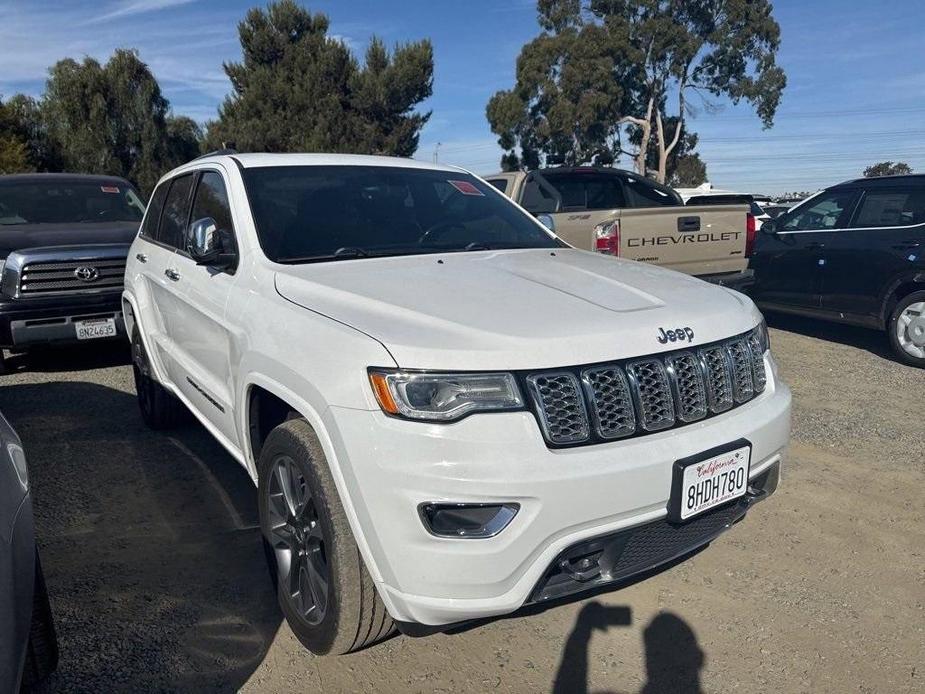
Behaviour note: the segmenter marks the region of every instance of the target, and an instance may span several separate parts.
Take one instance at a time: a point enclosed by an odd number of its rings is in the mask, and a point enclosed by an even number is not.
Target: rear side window
[[[173,180],[166,198],[158,232],[157,240],[162,243],[174,248],[180,248],[189,217],[190,209],[190,196],[193,179],[193,174],[187,174]]]
[[[226,189],[221,175],[213,171],[205,171],[201,177],[197,187],[191,217],[191,222],[204,218],[211,218],[215,221],[217,229],[233,231],[232,215]]]
[[[508,185],[508,179],[499,178],[497,179],[487,179],[487,182],[497,189],[502,193],[506,193]]]
[[[150,200],[145,218],[140,231],[141,236],[151,239],[156,238],[156,234],[161,214],[170,183],[166,182],[157,187]]]
[[[557,209],[557,202],[554,195],[543,186],[533,177],[529,177],[524,184],[521,203],[524,208],[533,214],[554,213]]]
[[[886,227],[915,225],[925,223],[925,188],[895,188],[895,189],[871,191],[865,193],[861,201],[855,220],[852,225],[856,227]]]
[[[561,197],[563,210],[573,211],[588,210],[600,210],[620,208],[626,207],[626,201],[619,176],[607,174],[593,173],[580,173],[544,174],[544,178],[554,187]]]

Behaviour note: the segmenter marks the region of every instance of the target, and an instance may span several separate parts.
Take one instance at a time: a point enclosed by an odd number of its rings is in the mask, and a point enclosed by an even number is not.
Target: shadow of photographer
[[[695,632],[682,618],[671,612],[664,612],[655,616],[643,632],[647,680],[639,694],[701,693],[700,672],[705,663],[705,654],[698,644]],[[594,632],[605,633],[612,627],[623,627],[632,625],[631,609],[626,606],[606,606],[594,601],[584,606],[564,646],[561,660],[552,689],[553,694],[589,694],[588,675],[589,647]],[[596,694],[617,694],[617,690],[594,690]]]

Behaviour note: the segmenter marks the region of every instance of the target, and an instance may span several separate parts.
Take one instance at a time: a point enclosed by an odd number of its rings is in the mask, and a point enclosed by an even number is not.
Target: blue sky
[[[779,192],[816,189],[859,174],[867,164],[888,159],[905,161],[925,173],[925,46],[920,37],[925,21],[925,1],[815,0],[778,0],[774,13],[782,28],[782,45],[778,59],[787,72],[789,82],[773,129],[765,131],[746,105],[721,102],[718,112],[700,111],[689,123],[701,136],[700,150],[714,186],[752,192]],[[239,58],[236,24],[255,0],[61,0],[0,0],[0,95],[20,92],[41,95],[47,68],[60,58],[89,55],[104,61],[116,47],[135,47],[154,72],[175,112],[203,121],[214,117],[217,106],[230,88],[221,61]],[[429,37],[436,48],[434,94],[423,107],[434,112],[422,135],[418,158],[431,159],[436,142],[440,142],[440,160],[487,173],[497,170],[500,152],[484,118],[484,106],[493,92],[512,85],[516,57],[523,43],[538,33],[533,0],[405,0],[389,2],[316,0],[305,5],[329,15],[333,32],[361,55],[371,35],[378,34],[389,44]]]

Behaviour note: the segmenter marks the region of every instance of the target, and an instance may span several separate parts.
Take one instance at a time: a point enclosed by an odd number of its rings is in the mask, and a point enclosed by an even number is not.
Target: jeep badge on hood
[[[682,327],[667,331],[663,328],[659,328],[659,333],[657,337],[658,342],[665,344],[669,342],[683,341],[692,342],[694,335],[693,330],[689,327]]]

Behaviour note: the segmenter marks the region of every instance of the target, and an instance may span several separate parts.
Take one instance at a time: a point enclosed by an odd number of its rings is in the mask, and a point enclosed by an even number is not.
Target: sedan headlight
[[[476,411],[498,411],[523,409],[523,399],[513,375],[508,373],[434,373],[372,369],[368,373],[378,403],[385,413],[417,420],[445,422],[456,420]]]

